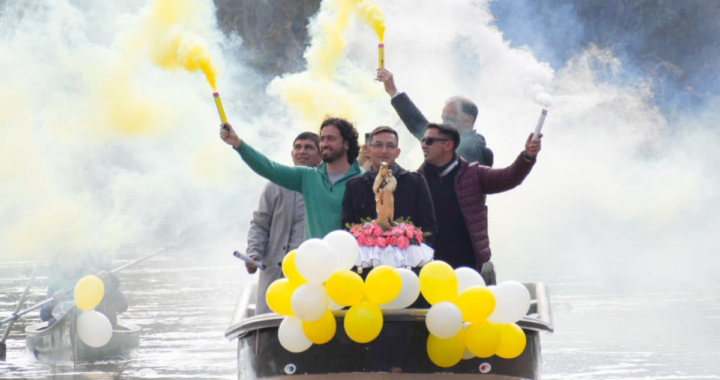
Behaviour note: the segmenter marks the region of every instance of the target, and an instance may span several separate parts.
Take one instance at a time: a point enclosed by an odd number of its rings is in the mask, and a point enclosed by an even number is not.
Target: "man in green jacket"
[[[317,168],[286,166],[271,160],[240,139],[230,124],[226,123],[221,125],[220,134],[221,139],[234,148],[253,171],[272,182],[287,189],[302,193],[305,201],[306,227],[307,238],[322,238],[328,233],[342,228],[341,221],[342,205],[346,183],[350,179],[363,173],[356,161],[359,153],[358,134],[353,125],[344,119],[330,118],[322,122],[320,129],[320,145],[323,161]]]

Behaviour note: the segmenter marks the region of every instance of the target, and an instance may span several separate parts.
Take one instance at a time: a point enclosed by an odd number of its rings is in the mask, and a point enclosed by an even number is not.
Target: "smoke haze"
[[[637,271],[657,276],[673,276],[674,283],[697,284],[696,278],[709,275],[718,246],[710,233],[718,223],[717,209],[718,163],[715,100],[692,115],[671,114],[656,103],[653,86],[623,80],[628,65],[611,50],[589,45],[546,63],[528,46],[512,47],[484,1],[414,2],[397,0],[381,3],[385,17],[386,67],[394,73],[399,90],[407,92],[431,120],[438,120],[444,99],[458,94],[474,100],[481,110],[476,126],[496,153],[496,167],[507,166],[522,149],[541,109],[551,104],[544,130],[544,147],[534,171],[519,189],[489,198],[492,249],[501,279],[546,280],[550,276],[583,274],[615,286],[655,286]],[[3,110],[0,114],[0,251],[4,257],[36,257],[61,249],[85,250],[168,244],[185,230],[208,224],[222,224],[222,236],[241,246],[262,183],[217,136],[218,119],[209,87],[202,73],[160,69],[146,50],[127,42],[142,34],[148,3],[130,0],[117,4],[61,0],[49,2],[16,1],[3,3],[0,15],[0,69],[4,74],[0,91]],[[277,89],[293,76],[278,76],[262,95],[252,91],[265,80],[244,66],[242,40],[217,32],[211,2],[189,2],[196,10],[183,26],[202,39],[218,68],[217,82],[229,119],[247,141],[281,162],[289,163],[290,142],[298,132],[314,128]],[[383,123],[401,129],[401,164],[412,169],[421,163],[419,144],[403,129],[380,85],[372,81],[377,63],[377,34],[352,14],[344,36],[348,41],[338,61],[337,81],[323,82],[328,86],[340,86],[355,109],[351,112],[333,103],[313,115],[346,115],[357,122],[362,134]],[[302,102],[334,92],[300,80]],[[313,42],[323,36],[321,28],[311,28]]]

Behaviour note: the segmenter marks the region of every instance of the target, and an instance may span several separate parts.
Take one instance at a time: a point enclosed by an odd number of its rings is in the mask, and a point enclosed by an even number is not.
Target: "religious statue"
[[[394,219],[394,197],[393,193],[397,186],[397,181],[393,176],[392,171],[388,169],[388,164],[384,161],[381,165],[373,186],[373,190],[375,194],[377,216],[377,223],[392,223]]]

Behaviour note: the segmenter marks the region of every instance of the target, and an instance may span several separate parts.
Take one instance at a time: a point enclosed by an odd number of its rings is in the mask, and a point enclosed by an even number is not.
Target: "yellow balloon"
[[[424,266],[421,271],[419,276],[421,292],[425,299],[432,305],[441,302],[446,301],[454,303],[457,299],[458,295],[458,279],[452,267],[446,263],[441,261],[432,261]]]
[[[367,343],[373,341],[381,332],[383,324],[383,316],[380,308],[375,304],[368,301],[364,301],[351,307],[346,314],[344,322],[344,327],[347,334],[350,339],[358,343]]]
[[[92,275],[84,277],[77,282],[74,291],[74,298],[76,306],[80,309],[86,311],[94,308],[101,302],[104,296],[104,284],[101,279]]]
[[[298,286],[286,278],[282,278],[275,281],[271,284],[266,293],[266,301],[270,309],[277,314],[288,316],[294,316],[291,304],[291,300],[294,293]]]
[[[360,275],[355,272],[348,270],[344,270],[334,273],[325,284],[325,287],[329,297],[338,304],[342,306],[351,306],[360,303],[365,295],[366,287]]]
[[[299,272],[296,266],[295,260],[296,256],[296,250],[292,250],[284,256],[282,263],[282,271],[284,276],[292,282],[298,286],[304,284],[308,282]]]
[[[337,322],[332,312],[329,310],[319,319],[312,322],[302,322],[302,327],[306,337],[313,343],[318,344],[323,344],[329,342],[335,335],[337,328]]]
[[[478,322],[474,322],[469,326],[465,332],[465,341],[467,349],[475,356],[481,358],[488,358],[494,355],[498,349],[501,339],[501,335],[499,327],[491,322],[483,321]]]
[[[386,304],[394,300],[400,294],[402,287],[402,278],[396,269],[387,265],[381,265],[371,270],[367,277],[365,282],[367,295],[368,299],[373,303],[378,304]]]
[[[465,290],[458,298],[457,305],[460,309],[463,315],[463,321],[472,323],[484,321],[491,315],[495,308],[496,304],[496,300],[494,295],[490,290],[485,287],[478,286],[474,286]]]
[[[527,345],[526,336],[523,330],[517,324],[498,324],[501,336],[500,344],[497,350],[496,355],[502,358],[509,359],[515,358],[521,355]]]
[[[430,359],[437,366],[444,368],[448,368],[453,366],[460,362],[465,353],[465,332],[462,328],[454,337],[447,339],[441,339],[431,334],[428,338],[427,345],[427,352]]]

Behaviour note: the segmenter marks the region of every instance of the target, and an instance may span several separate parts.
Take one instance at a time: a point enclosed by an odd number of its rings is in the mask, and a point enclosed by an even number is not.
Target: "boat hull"
[[[487,374],[482,379],[536,379],[540,378],[541,364],[540,337],[537,331],[525,330],[527,341],[526,349],[519,357],[512,359],[504,359],[494,356],[486,359],[474,358],[460,361],[457,365],[449,368],[438,367],[429,360],[426,349],[429,334],[423,321],[386,321],[378,338],[367,344],[358,344],[349,339],[343,327],[343,317],[337,317],[338,329],[332,341],[323,345],[314,345],[303,353],[292,353],[284,349],[279,342],[276,328],[270,328],[255,330],[238,339],[238,378],[243,380],[266,379],[273,379],[288,375],[313,375],[302,379],[323,378],[340,378],[340,373],[353,379],[376,379],[406,377],[418,378],[422,374],[434,379],[441,373],[452,373],[454,378],[461,374],[476,377],[481,374]]]
[[[484,359],[474,357],[460,362],[449,368],[441,368],[431,362],[426,350],[429,333],[425,323],[426,309],[383,310],[384,323],[382,331],[375,340],[367,344],[358,344],[349,339],[343,327],[346,311],[336,311],[337,332],[331,341],[323,345],[313,345],[303,353],[291,353],[282,347],[278,338],[278,328],[284,317],[273,313],[254,315],[254,302],[255,288],[250,286],[243,289],[232,322],[226,333],[227,339],[238,339],[238,379],[246,380],[283,378],[290,375],[303,375],[304,380],[321,379],[334,379],[371,380],[410,377],[414,379],[438,379],[448,377],[453,379],[474,378],[481,376],[484,380],[540,379],[542,362],[540,339],[540,332],[553,333],[552,315],[546,286],[540,283],[525,284],[531,295],[531,305],[527,315],[517,323],[524,331],[527,341],[526,347],[521,355],[513,359],[505,359],[495,356]]]
[[[102,361],[115,360],[127,360],[136,357],[139,346],[140,327],[121,321],[118,329],[113,330],[112,338],[105,346],[97,348],[91,347],[82,342],[75,332],[76,330],[70,313],[63,318],[49,327],[47,322],[30,325],[26,328],[26,350],[33,358],[42,363],[63,366],[71,366]]]

